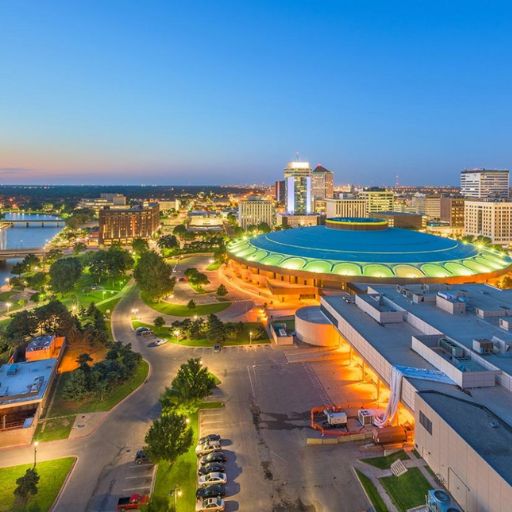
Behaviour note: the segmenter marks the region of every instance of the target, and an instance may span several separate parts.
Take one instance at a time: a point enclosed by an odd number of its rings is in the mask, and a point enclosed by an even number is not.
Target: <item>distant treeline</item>
[[[208,195],[226,196],[231,193],[244,192],[250,189],[207,185],[203,186],[125,186],[121,185],[101,186],[78,186],[74,185],[66,186],[8,185],[0,185],[0,197],[4,201],[9,198],[15,197],[18,203],[26,208],[36,208],[46,202],[57,204],[75,205],[82,198],[97,198],[103,193],[121,193],[131,200],[157,198],[171,200],[181,196],[194,196],[201,192]]]

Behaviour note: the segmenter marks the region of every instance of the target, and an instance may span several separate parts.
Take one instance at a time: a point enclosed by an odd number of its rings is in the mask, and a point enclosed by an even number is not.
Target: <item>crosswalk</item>
[[[222,347],[222,351],[229,351],[230,353],[237,352],[251,352],[264,350],[267,351],[272,349],[271,344],[255,344],[253,345],[246,345],[224,346]],[[191,349],[195,355],[202,355],[211,354],[214,350],[210,347],[191,347]]]

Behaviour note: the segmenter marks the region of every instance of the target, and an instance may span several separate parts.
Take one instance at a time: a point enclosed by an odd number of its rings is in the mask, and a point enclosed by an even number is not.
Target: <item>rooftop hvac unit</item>
[[[445,338],[441,338],[439,341],[439,347],[452,356],[456,358],[460,358],[464,357],[464,350],[453,342]]]
[[[462,510],[455,502],[449,493],[441,489],[430,489],[427,494],[427,507],[429,512],[462,512]]]
[[[493,352],[494,344],[491,340],[487,339],[473,339],[473,341],[472,346],[474,351],[480,354],[492,354]]]

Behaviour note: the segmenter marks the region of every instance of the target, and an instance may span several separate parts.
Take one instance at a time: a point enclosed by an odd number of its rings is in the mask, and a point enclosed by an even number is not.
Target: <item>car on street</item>
[[[204,436],[199,439],[198,444],[202,444],[207,442],[220,441],[221,441],[221,436],[218,434],[209,434],[205,436]]]
[[[198,488],[196,492],[196,497],[197,499],[201,498],[222,497],[226,496],[226,490],[225,485],[221,484],[214,484],[203,487]]]
[[[198,477],[198,486],[204,486],[214,484],[227,484],[227,474],[219,472],[214,473],[210,473],[206,475],[202,475]]]
[[[116,509],[118,512],[122,512],[130,510],[139,510],[143,506],[149,504],[149,496],[135,493],[130,496],[120,497],[118,500]]]
[[[217,343],[218,344],[215,344],[213,348],[214,352],[218,353],[219,352],[223,349],[222,348],[221,344]]]
[[[209,453],[222,450],[222,447],[219,441],[215,441],[210,443],[209,442],[201,444],[198,445],[195,450],[196,454],[196,455],[200,456],[205,455]]]
[[[221,451],[215,451],[217,452],[212,452],[202,457],[201,458],[199,462],[201,466],[202,465],[203,465],[211,463],[222,463],[226,462],[227,458],[225,454]]]
[[[164,344],[168,341],[167,340],[160,338],[156,338],[154,342],[153,343],[154,346],[159,346]]]
[[[225,472],[225,468],[224,464],[220,463],[211,463],[199,467],[198,469],[198,473],[199,475],[203,475],[216,472]]]
[[[144,451],[145,450],[137,450],[135,458],[135,463],[139,465],[143,464],[144,463],[149,463],[150,461],[147,455]]]
[[[139,336],[144,336],[151,335],[152,333],[151,329],[147,328],[149,327],[139,326],[135,331],[136,335]]]
[[[196,512],[211,511],[224,511],[224,501],[221,497],[211,498],[201,499],[197,501],[195,510]]]

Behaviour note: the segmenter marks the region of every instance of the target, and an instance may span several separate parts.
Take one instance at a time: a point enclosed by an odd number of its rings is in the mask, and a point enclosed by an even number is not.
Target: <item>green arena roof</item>
[[[408,278],[412,279],[461,277],[503,271],[512,264],[512,259],[502,252],[492,249],[415,231],[396,228],[387,228],[379,230],[352,230],[336,229],[325,226],[312,226],[278,231],[233,242],[228,246],[228,253],[237,259],[261,267],[269,267],[349,277],[394,278]]]

